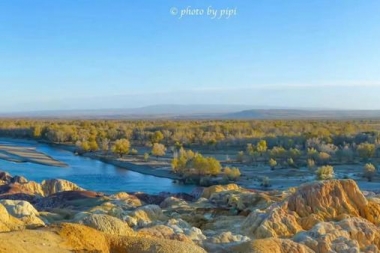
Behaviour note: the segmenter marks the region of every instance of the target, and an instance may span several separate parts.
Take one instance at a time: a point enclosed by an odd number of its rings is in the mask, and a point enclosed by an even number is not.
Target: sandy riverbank
[[[176,180],[180,179],[179,175],[172,174],[170,170],[164,167],[156,166],[155,167],[145,164],[140,164],[129,161],[125,159],[120,159],[113,157],[106,156],[95,152],[93,153],[89,152],[82,155],[86,157],[104,162],[104,163],[111,164],[118,167],[143,174],[148,175]],[[76,149],[75,145],[42,142],[42,143],[55,147],[69,151],[75,153]]]
[[[28,162],[50,166],[63,167],[67,167],[67,164],[57,160],[43,153],[38,151],[33,147],[28,147],[8,145],[0,145],[0,159],[1,159],[13,162],[22,163]]]
[[[172,173],[171,173],[170,169],[158,167],[154,167],[146,164],[138,164],[128,161],[121,159],[107,157],[98,153],[87,153],[82,156],[86,157],[104,162],[105,163],[114,165],[118,167],[143,174],[148,175],[176,180],[180,179],[180,177]],[[35,160],[31,154],[24,154],[23,159],[15,160],[10,156],[3,156],[0,147],[0,159],[16,162],[32,162],[53,166],[57,166],[60,162],[55,160],[47,155],[37,151],[32,148],[35,153],[39,153],[41,155],[40,159]],[[51,143],[43,141],[38,141],[38,142],[57,148],[69,151],[75,153],[76,151],[76,146],[74,145],[58,143]],[[8,142],[27,141],[32,145],[37,141],[31,140],[17,139],[5,138],[1,138],[1,140]],[[27,147],[24,147],[12,146],[24,152],[29,150]],[[42,155],[49,159],[43,159]],[[33,158],[33,161],[29,160]]]

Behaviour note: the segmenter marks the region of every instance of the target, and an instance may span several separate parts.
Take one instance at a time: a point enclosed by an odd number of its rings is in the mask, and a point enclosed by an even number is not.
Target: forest
[[[217,176],[223,174],[228,180],[236,180],[241,174],[239,169],[242,165],[253,166],[264,165],[273,170],[305,167],[318,173],[331,170],[328,166],[348,164],[363,164],[363,166],[370,166],[373,173],[369,173],[368,180],[372,180],[380,154],[380,121],[376,120],[150,120],[42,120],[9,119],[0,121],[0,137],[32,139],[42,142],[54,144],[74,145],[78,154],[94,153],[121,158],[130,156],[142,161],[157,160],[167,161],[168,165],[172,167],[172,172],[185,177],[195,176],[199,179],[206,176]]]

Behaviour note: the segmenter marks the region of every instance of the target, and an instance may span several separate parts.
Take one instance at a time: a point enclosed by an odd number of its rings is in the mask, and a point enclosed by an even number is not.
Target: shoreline
[[[9,139],[5,139],[6,144],[0,143],[0,159],[6,161],[17,163],[33,163],[47,166],[62,167],[67,167],[68,165],[61,161],[55,159],[49,155],[43,152],[38,151],[35,147],[10,145],[6,143],[9,142]]]
[[[109,158],[105,156],[94,153],[89,152],[79,156],[81,156],[100,161],[104,163],[110,164],[120,168],[128,170],[142,174],[147,175],[175,180],[179,180],[182,178],[174,174],[170,173],[170,171],[160,169],[156,169],[148,165],[140,165],[133,163],[125,161],[120,161],[119,159]],[[75,146],[67,144],[55,143],[50,143],[43,141],[36,141],[39,143],[45,144],[53,147],[57,147],[61,149],[75,153]]]

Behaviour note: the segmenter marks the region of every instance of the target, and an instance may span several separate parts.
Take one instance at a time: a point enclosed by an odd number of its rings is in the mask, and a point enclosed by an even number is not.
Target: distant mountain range
[[[259,110],[253,109],[255,110],[246,110],[238,112],[223,115],[224,118],[237,119],[304,119],[343,119],[348,119],[353,118],[357,119],[372,118],[380,118],[380,110],[301,110],[283,109],[279,109]]]
[[[53,118],[98,119],[157,119],[161,118],[176,119],[349,119],[380,118],[380,110],[347,110],[319,109],[307,108],[303,109],[285,108],[275,108],[268,106],[236,105],[174,105],[155,105],[137,108],[121,109],[82,110],[41,111],[5,113],[0,113],[0,117],[5,118]]]

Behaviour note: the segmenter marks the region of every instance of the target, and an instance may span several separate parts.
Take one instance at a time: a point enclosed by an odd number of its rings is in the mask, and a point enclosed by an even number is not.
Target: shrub
[[[132,149],[130,152],[131,155],[137,155],[138,153],[139,152],[135,149]]]
[[[244,160],[244,152],[243,151],[239,151],[236,157],[236,161],[242,163]]]
[[[331,157],[330,154],[329,154],[325,152],[320,152],[318,158],[319,162],[322,164],[326,164],[330,158]]]
[[[307,162],[307,167],[311,170],[313,170],[315,167],[315,161],[312,159],[308,159]]]
[[[317,179],[322,180],[332,179],[334,176],[334,171],[332,166],[326,165],[328,166],[323,166],[318,168],[316,172]]]
[[[277,165],[277,161],[275,159],[271,158],[269,161],[269,166],[270,166],[273,171]]]
[[[266,187],[270,187],[271,186],[270,183],[270,179],[267,177],[263,177],[262,180],[261,186]]]
[[[376,169],[374,165],[370,163],[369,163],[365,164],[365,165],[363,169],[364,175],[368,180],[368,182],[371,182],[376,172]]]
[[[226,167],[224,168],[224,172],[225,178],[226,176],[229,180],[233,180],[234,181],[238,179],[241,175],[241,173],[239,169],[235,167],[229,168],[230,167]]]
[[[146,163],[149,159],[149,154],[148,153],[144,153],[144,161],[146,161]]]

